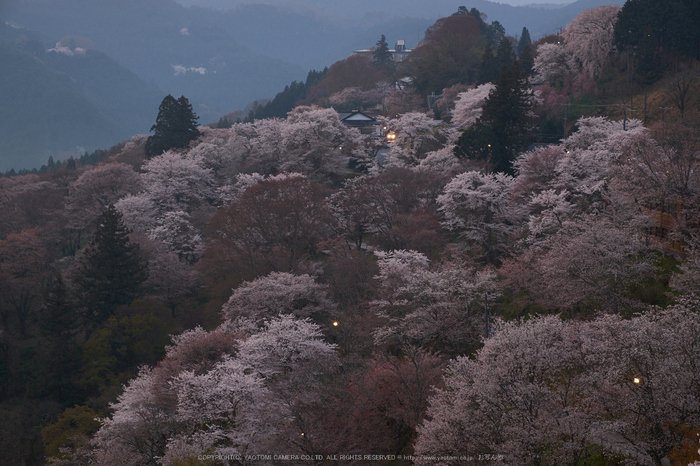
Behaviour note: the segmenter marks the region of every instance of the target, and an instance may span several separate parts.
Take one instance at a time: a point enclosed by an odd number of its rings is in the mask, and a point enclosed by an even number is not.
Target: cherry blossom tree
[[[586,10],[580,14],[567,25],[562,34],[565,40],[565,49],[577,63],[579,69],[593,76],[598,75],[613,49],[614,41],[614,27],[621,7],[610,5]]]
[[[348,139],[359,138],[359,133],[356,129],[345,127],[340,121],[338,114],[332,109],[323,109],[302,106],[294,109],[289,113],[283,131],[286,152],[284,161],[276,170],[281,171],[300,171],[304,173],[334,173],[347,164],[348,160],[342,153],[342,146]]]
[[[242,147],[249,149],[243,156],[246,171],[257,172],[264,174],[273,174],[278,172],[285,156],[285,147],[283,131],[286,121],[276,118],[255,121],[250,124],[235,124],[231,129],[242,141]]]
[[[483,105],[490,92],[496,87],[491,83],[487,83],[478,86],[475,88],[459,94],[458,99],[455,103],[455,107],[452,116],[452,123],[465,129],[474,124],[481,115]]]
[[[213,183],[213,175],[211,169],[204,168],[202,158],[193,159],[186,155],[171,151],[167,151],[161,155],[151,158],[143,167],[144,172],[142,178],[148,194],[157,209],[161,212],[182,210],[189,212],[195,207],[214,200]]]
[[[324,286],[319,284],[309,275],[295,275],[283,272],[274,272],[266,276],[258,278],[250,282],[245,282],[237,288],[222,309],[222,317],[231,321],[241,317],[250,318],[258,324],[273,317],[283,314],[291,314],[298,318],[312,318],[317,322],[324,323],[328,321],[328,316],[333,313],[335,306],[329,299]]]
[[[135,195],[127,195],[118,200],[114,205],[117,210],[122,214],[124,222],[130,229],[145,232],[149,231],[157,226],[157,211],[153,199],[147,193],[143,192]]]
[[[481,250],[487,262],[494,262],[502,252],[504,243],[510,234],[514,231],[518,213],[510,204],[510,192],[515,183],[515,179],[509,175],[501,173],[485,174],[472,171],[455,176],[445,187],[444,192],[437,199],[443,217],[443,226],[452,231],[458,232],[462,235],[471,243]]]
[[[420,162],[416,169],[432,171],[441,175],[450,176],[459,171],[461,166],[458,158],[454,155],[455,145],[451,144],[446,146],[441,149],[427,153],[425,157]]]
[[[261,453],[267,445],[261,440],[273,436],[279,423],[283,421],[284,411],[272,401],[262,379],[255,373],[250,374],[250,367],[239,359],[225,358],[206,373],[200,374],[190,371],[184,371],[172,380],[171,384],[177,391],[177,419],[181,424],[179,434],[168,440],[163,459],[165,462],[200,455],[215,448],[220,454],[239,455],[252,452]]]
[[[230,138],[226,145],[233,153],[230,157],[241,171],[256,172],[266,175],[289,171],[295,171],[310,175],[315,174],[322,175],[337,172],[345,167],[352,153],[352,147],[364,143],[359,132],[342,124],[335,110],[304,106],[298,106],[289,113],[287,119],[271,119],[257,120],[253,123],[237,124],[229,130]]]
[[[188,157],[201,161],[203,167],[211,170],[214,176],[215,184],[220,185],[226,182],[237,175],[243,168],[243,161],[242,156],[244,148],[239,147],[242,138],[236,137],[238,133],[233,133],[228,130],[213,129],[206,127],[202,127],[203,135],[200,142],[188,151]]]
[[[454,455],[490,460],[496,464],[537,464],[541,462],[557,464],[574,464],[583,454],[592,429],[593,418],[575,405],[575,401],[585,394],[587,387],[576,377],[567,376],[584,370],[578,349],[581,345],[574,328],[570,328],[556,317],[536,318],[521,326],[516,323],[501,324],[494,336],[486,340],[484,347],[477,352],[476,359],[461,357],[451,362],[446,372],[446,390],[438,392],[431,402],[427,420],[419,430],[419,438],[416,444],[416,453],[430,455]]]
[[[210,333],[198,328],[174,338],[175,345],[168,350],[165,360],[154,369],[145,368],[129,383],[112,408],[113,414],[102,420],[102,427],[94,437],[95,457],[101,464],[112,465],[158,464],[213,452],[224,455],[253,453],[258,454],[303,452],[307,424],[314,424],[315,407],[324,400],[324,381],[338,365],[334,346],[323,342],[319,326],[287,315],[273,318],[248,336],[239,334],[239,342],[228,323]]]
[[[697,425],[700,407],[697,395],[699,382],[697,375],[700,327],[697,314],[698,302],[694,299],[682,301],[664,310],[656,309],[628,321],[610,314],[591,323],[592,330],[589,345],[596,350],[590,352],[590,359],[597,369],[587,375],[597,382],[597,389],[591,392],[589,409],[599,419],[601,432],[596,441],[610,450],[630,457],[630,463],[660,465],[673,448],[680,447],[684,438],[682,426]]]
[[[111,416],[101,420],[102,426],[94,438],[96,450],[94,454],[99,463],[108,466],[148,464],[157,464],[157,459],[163,454],[169,437],[177,432],[177,422],[167,407],[163,405],[154,388],[154,375],[151,369],[144,368],[135,379],[131,380],[111,408],[113,412]]]
[[[161,241],[183,261],[191,265],[198,260],[203,251],[203,242],[201,237],[196,231],[190,221],[188,213],[181,211],[167,212],[158,220],[159,225],[149,231],[149,238]]]
[[[460,264],[444,264],[432,271],[426,256],[417,252],[400,250],[387,253],[377,252],[380,273],[375,277],[379,282],[379,300],[375,300],[372,304],[377,314],[386,320],[386,324],[375,332],[375,339],[378,343],[399,346],[405,343],[442,352],[448,355],[464,354],[479,342],[479,335],[490,332],[489,316],[490,309],[499,293],[494,281],[495,275],[490,271],[477,272]],[[483,332],[479,329],[489,329]]]
[[[572,72],[575,66],[572,58],[563,45],[549,43],[545,43],[538,46],[533,68],[533,84],[554,83],[562,81],[567,74]]]
[[[430,149],[437,149],[446,144],[453,144],[457,137],[457,131],[452,127],[437,125],[434,119],[423,113],[415,112],[408,112],[394,119],[385,120],[386,132],[396,133],[396,138],[392,143],[387,160],[389,166],[416,166]]]
[[[547,303],[548,307],[591,309],[605,309],[615,313],[639,306],[628,298],[628,293],[632,286],[641,286],[654,272],[653,257],[644,239],[633,227],[627,228],[616,226],[606,219],[586,218],[578,222],[569,224],[565,230],[553,239],[548,252],[542,255],[536,270],[543,286],[534,291],[541,303]]]
[[[70,185],[66,208],[73,227],[77,229],[82,229],[93,223],[98,216],[110,205],[127,195],[132,195],[138,193],[142,187],[140,176],[128,165],[121,163],[107,163],[85,171],[77,180]]]
[[[275,449],[284,451],[281,447],[290,448],[294,451],[308,453],[315,434],[312,427],[320,425],[316,413],[324,411],[324,404],[330,402],[324,389],[326,380],[337,370],[339,362],[335,352],[335,346],[323,341],[320,327],[307,319],[299,320],[290,315],[282,315],[265,323],[265,328],[244,341],[240,344],[239,358],[253,369],[253,373],[260,376],[283,408],[282,412],[287,412],[284,422],[276,424],[280,427],[279,439]]]
[[[513,194],[515,198],[521,201],[528,198],[532,194],[536,194],[549,187],[558,174],[557,167],[560,161],[564,156],[564,149],[560,146],[548,146],[535,149],[536,150],[521,153],[514,162],[515,171],[517,175],[515,184],[513,188]]]
[[[438,391],[431,400],[427,419],[420,428],[415,450],[417,455],[472,457],[498,464],[580,464],[596,452],[590,445],[596,445],[609,453],[623,457],[624,464],[661,465],[664,457],[683,443],[683,425],[696,425],[700,411],[697,395],[700,382],[694,369],[700,355],[697,302],[684,302],[663,311],[656,309],[631,319],[608,314],[589,322],[561,320],[555,316],[532,318],[526,322],[501,323],[474,358],[461,357],[451,362],[445,373],[446,389]]]

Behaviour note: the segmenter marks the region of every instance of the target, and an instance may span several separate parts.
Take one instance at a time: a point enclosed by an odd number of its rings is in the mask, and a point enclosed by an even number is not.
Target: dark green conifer
[[[458,157],[463,157],[486,160],[490,162],[496,172],[513,173],[512,162],[517,154],[525,146],[529,122],[530,98],[526,80],[522,78],[519,62],[515,62],[509,67],[502,68],[499,79],[494,90],[490,93],[484,104],[482,115],[476,123],[462,134],[457,143],[454,154]]]
[[[80,316],[78,312],[77,304],[70,299],[66,286],[60,274],[55,278],[44,307],[40,315],[39,324],[42,342],[39,346],[39,362],[41,369],[37,375],[44,395],[66,406],[82,402],[81,391],[77,386],[77,375],[81,367],[82,355],[81,348],[77,337],[80,327]]]
[[[528,29],[524,26],[518,43],[518,55],[521,55],[526,48],[527,47],[532,43],[530,35]]]
[[[478,77],[477,84],[483,84],[496,81],[498,79],[499,71],[498,65],[491,46],[487,43],[483,54]]]
[[[76,281],[81,293],[81,301],[86,310],[86,319],[93,324],[100,324],[110,317],[118,306],[131,303],[139,294],[140,288],[147,277],[147,267],[141,256],[138,244],[131,243],[128,236],[131,231],[123,224],[122,215],[111,205],[98,219],[98,226],[92,241],[86,249],[80,262],[79,271]]]
[[[373,63],[375,67],[379,67],[390,63],[392,59],[389,50],[388,44],[386,40],[385,35],[381,35],[381,38],[377,41],[375,49],[373,53]]]
[[[151,127],[151,131],[154,131],[154,135],[148,138],[145,147],[146,152],[149,157],[159,155],[170,149],[185,148],[202,134],[199,132],[197,122],[198,118],[194,112],[192,106],[186,97],[182,96],[176,100],[171,94],[164,98],[159,107],[159,111],[155,124]]]

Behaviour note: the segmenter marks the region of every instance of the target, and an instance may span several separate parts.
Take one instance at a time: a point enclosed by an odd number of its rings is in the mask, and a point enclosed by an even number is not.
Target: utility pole
[[[660,110],[662,110],[662,123],[664,123],[665,118],[665,111],[667,110],[671,110],[674,108],[670,107],[660,107]]]
[[[627,120],[627,113],[628,105],[625,103],[617,105],[623,108],[623,130],[625,131],[627,130],[626,126]],[[630,107],[629,111],[632,112],[637,111]]]
[[[564,104],[559,104],[563,106],[564,106],[564,133],[563,137],[566,138],[568,133],[567,129],[568,113],[568,109],[571,105],[570,103],[566,103]]]
[[[660,109],[662,112],[662,129],[664,137],[665,137],[665,111],[667,110],[671,110],[674,108],[670,107],[660,107]]]

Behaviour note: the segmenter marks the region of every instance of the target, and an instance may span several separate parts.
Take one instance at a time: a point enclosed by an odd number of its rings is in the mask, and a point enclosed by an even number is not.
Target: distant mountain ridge
[[[302,79],[308,70],[281,60],[259,55],[229,36],[226,30],[217,25],[216,14],[211,11],[184,8],[173,0],[121,0],[117,2],[105,0],[11,0],[7,10],[7,18],[14,23],[38,31],[56,41],[67,35],[83,36],[91,40],[97,49],[112,57],[147,81],[152,81],[167,93],[187,96],[193,103],[197,112],[205,122],[216,118],[234,108],[241,107],[255,99],[272,95],[294,79]]]
[[[508,34],[515,35],[519,34],[523,27],[527,27],[534,38],[551,33],[549,24],[558,24],[557,28],[562,27],[582,11],[604,5],[623,5],[626,0],[582,0],[574,1],[558,0],[554,1],[522,0],[523,5],[517,6],[485,0],[456,1],[451,0],[357,0],[350,2],[346,0],[298,0],[294,1],[282,0],[275,1],[265,0],[177,0],[180,4],[188,6],[202,6],[227,10],[234,12],[242,8],[249,8],[253,5],[263,5],[288,10],[300,6],[313,8],[320,14],[326,15],[341,21],[346,21],[353,27],[362,29],[363,25],[349,20],[366,17],[369,12],[376,20],[381,19],[385,22],[400,20],[402,18],[418,18],[429,20],[431,24],[437,19],[454,13],[459,5],[465,5],[468,9],[475,8],[488,16],[488,22],[496,20],[503,24]]]
[[[556,32],[583,10],[606,4],[623,4],[624,0],[582,0],[557,8],[518,7],[481,0],[458,2],[451,0],[301,0],[294,2],[261,3],[233,0],[228,3],[232,8],[225,11],[185,6],[173,0],[3,0],[0,6],[0,23],[7,32],[4,20],[38,32],[20,51],[5,44],[5,60],[16,65],[2,67],[4,93],[27,96],[28,105],[13,108],[5,101],[0,112],[7,121],[14,115],[41,112],[40,103],[53,107],[47,96],[34,90],[37,81],[16,79],[23,70],[32,65],[44,88],[54,89],[67,108],[82,108],[69,118],[57,115],[29,128],[57,128],[25,142],[20,131],[5,136],[0,144],[0,157],[5,157],[1,147],[24,147],[11,157],[33,157],[31,164],[43,163],[50,152],[77,146],[88,148],[105,148],[105,142],[148,131],[157,111],[158,99],[167,93],[187,96],[203,124],[215,121],[222,115],[243,108],[255,99],[271,98],[293,80],[302,81],[310,69],[320,69],[346,57],[355,50],[373,46],[382,34],[392,44],[402,38],[410,49],[415,47],[428,27],[438,18],[452,14],[460,2],[487,14],[487,22],[499,21],[510,35],[519,35],[525,25],[533,38]],[[67,36],[81,36],[94,47],[81,58],[45,52]],[[82,115],[92,115],[71,126],[67,122]],[[27,54],[33,55],[39,62],[29,61]],[[20,90],[9,89],[11,83],[20,86]]]
[[[136,134],[148,132],[157,113],[157,107],[164,93],[157,86],[144,82],[138,76],[99,51],[87,50],[74,53],[67,48],[63,51],[47,51],[40,35],[25,29],[12,28],[0,22],[0,95],[4,96],[0,104],[0,171],[37,167],[45,163],[50,155],[71,152],[81,156],[84,151],[110,147]]]

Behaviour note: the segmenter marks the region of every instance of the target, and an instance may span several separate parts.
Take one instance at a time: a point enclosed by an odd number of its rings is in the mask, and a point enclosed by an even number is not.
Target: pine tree
[[[53,286],[50,290],[42,313],[39,321],[41,336],[48,341],[52,342],[59,341],[68,341],[74,338],[78,332],[79,326],[77,315],[75,311],[75,303],[71,303],[68,296],[68,291],[60,273],[55,279]]]
[[[373,54],[373,63],[375,67],[383,66],[391,62],[391,55],[389,51],[388,44],[386,41],[385,35],[381,35],[380,39],[376,44],[376,48]]]
[[[521,55],[526,48],[527,47],[532,43],[530,35],[528,29],[524,26],[518,44],[518,54]]]
[[[524,26],[518,44],[518,56],[524,76],[528,77],[531,73],[534,65],[535,49],[532,43],[528,29]]]
[[[75,375],[79,372],[82,360],[81,348],[76,337],[79,331],[80,319],[76,303],[70,300],[66,286],[60,274],[56,278],[39,319],[40,333],[43,341],[39,348],[41,371],[38,375],[41,382],[41,386],[46,395],[65,406],[82,403],[81,394],[76,384]]]
[[[497,68],[499,72],[499,77],[504,67],[510,69],[515,61],[515,57],[510,41],[504,37],[499,41],[495,59]]]
[[[197,122],[198,118],[194,112],[192,106],[186,97],[182,96],[176,100],[171,94],[164,98],[159,107],[159,111],[155,124],[151,127],[151,131],[154,131],[154,135],[149,137],[146,143],[146,152],[149,157],[159,155],[170,149],[184,148],[188,146],[190,142],[198,138],[202,134],[199,132]]]
[[[483,54],[478,77],[477,84],[483,84],[496,81],[498,77],[499,70],[496,59],[493,53],[491,46],[487,43]]]
[[[486,38],[487,42],[494,46],[498,45],[505,37],[505,29],[499,21],[493,21],[486,32]]]
[[[122,215],[112,204],[98,219],[98,226],[93,239],[82,257],[76,282],[81,293],[81,302],[87,310],[86,315],[87,320],[97,324],[101,323],[111,316],[118,306],[131,303],[138,295],[140,287],[147,277],[147,267],[142,258],[138,245],[130,242],[128,237],[130,230],[123,224]]]

